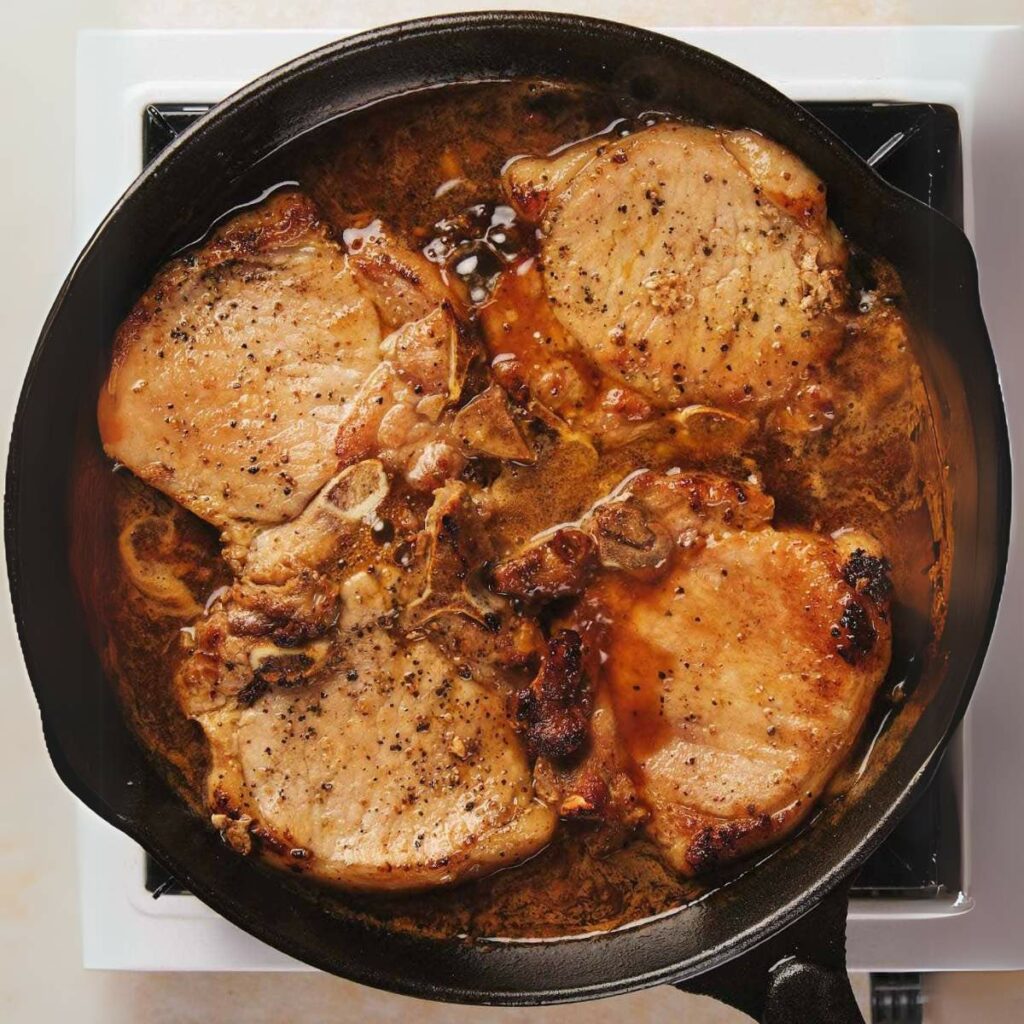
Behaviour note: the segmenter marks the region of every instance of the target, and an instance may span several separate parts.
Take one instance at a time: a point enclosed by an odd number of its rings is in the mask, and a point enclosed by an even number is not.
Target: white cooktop
[[[824,28],[660,29],[740,65],[798,100],[909,100],[950,104],[958,111],[962,133],[965,225],[979,258],[983,303],[1007,399],[1012,451],[1024,445],[1024,346],[1020,340],[1019,300],[1024,262],[1024,205],[1020,200],[1024,162],[1024,82],[1009,70],[1024,66],[1024,28],[955,28]],[[848,937],[850,969],[892,971],[1024,968],[1024,887],[1016,880],[1024,826],[1017,804],[1024,772],[1024,697],[1017,643],[1024,620],[1024,558],[1017,512],[1011,534],[1011,558],[996,630],[970,710],[952,749],[960,780],[963,892],[955,896],[911,900],[876,898],[851,903]],[[85,32],[78,46],[75,172],[75,240],[83,245],[118,196],[141,169],[141,113],[149,102],[208,102],[222,98],[252,78],[304,52],[348,34],[347,30]],[[155,902],[144,889],[144,856],[135,844],[82,807],[79,811],[79,858],[84,960],[87,967],[141,970],[299,970],[307,968],[238,930],[191,896],[166,895]],[[1014,482],[1015,507],[1019,509],[1024,492],[1019,475]]]

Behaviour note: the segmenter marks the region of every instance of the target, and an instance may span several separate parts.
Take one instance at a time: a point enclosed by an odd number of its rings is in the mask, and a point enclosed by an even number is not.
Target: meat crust
[[[589,702],[583,667],[582,646],[579,634],[571,630],[562,630],[550,639],[539,672],[530,687],[517,695],[517,717],[525,732],[528,750],[534,758],[539,755],[555,759],[567,758],[581,748],[587,737]]]

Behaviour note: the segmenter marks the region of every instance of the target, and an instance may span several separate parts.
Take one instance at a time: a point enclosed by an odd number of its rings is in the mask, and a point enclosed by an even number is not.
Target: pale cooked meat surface
[[[601,683],[614,710],[620,742],[650,817],[645,827],[674,867],[688,874],[708,870],[780,838],[803,820],[854,743],[889,662],[888,580],[874,539],[851,532],[836,540],[810,532],[778,530],[749,521],[747,529],[731,529],[721,516],[696,533],[690,513],[685,545],[676,552],[667,574],[648,586],[625,574],[599,580],[585,598],[591,616],[600,608]]]
[[[549,160],[522,159],[510,164],[505,188],[524,215],[539,221],[544,282],[554,314],[599,368],[664,408],[699,403],[756,407],[784,398],[812,368],[830,359],[842,338],[835,314],[843,299],[845,253],[841,238],[827,218],[823,185],[789,152],[752,132],[728,132],[678,123],[662,123],[622,138],[607,135],[578,145]]]
[[[207,796],[213,822],[241,853],[257,847],[263,856],[321,881],[352,889],[409,890],[451,883],[516,863],[548,843],[557,816],[534,796],[530,762],[506,709],[503,689],[454,662],[430,639],[402,636],[389,627],[399,571],[381,566],[344,577],[337,572],[337,553],[367,530],[366,519],[384,498],[382,464],[372,460],[355,465],[330,482],[298,520],[261,534],[250,550],[246,573],[197,625],[194,647],[178,674],[179,695],[187,712],[201,725],[209,744],[211,761]]]
[[[99,423],[105,451],[147,481],[223,531],[240,523],[271,524],[296,516],[335,469],[334,437],[346,403],[378,362],[381,329],[375,308],[360,288],[340,248],[330,239],[311,202],[299,193],[285,193],[232,219],[195,253],[173,261],[159,273],[117,333],[111,371],[99,400]]]
[[[472,679],[463,678],[428,640],[400,645],[372,626],[350,641],[338,666],[295,688],[274,688],[249,706],[237,701],[196,715],[209,740],[213,767],[210,778],[210,804],[223,829],[244,816],[252,820],[265,857],[301,867],[312,877],[351,888],[405,890],[449,883],[514,864],[549,842],[556,815],[535,798],[529,762],[505,711],[502,694]]]

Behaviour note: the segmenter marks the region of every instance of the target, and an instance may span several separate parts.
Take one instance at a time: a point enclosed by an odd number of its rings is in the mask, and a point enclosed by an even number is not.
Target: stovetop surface
[[[854,101],[816,102],[803,104],[890,183],[963,226],[963,194],[960,129],[957,114],[952,107],[939,104]],[[908,814],[860,871],[852,890],[854,896],[927,897],[959,892],[962,886],[960,829],[955,792],[955,773],[945,758],[932,780]],[[143,159],[147,164],[175,137],[210,108],[209,102],[149,104],[144,110],[142,132]],[[157,862],[147,856],[145,885],[154,896],[185,891]]]

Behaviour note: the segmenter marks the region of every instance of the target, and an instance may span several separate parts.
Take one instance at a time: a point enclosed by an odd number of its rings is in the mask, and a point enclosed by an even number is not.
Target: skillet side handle
[[[854,997],[845,963],[845,932],[850,881],[846,880],[797,921],[743,955],[707,973],[686,980],[675,986],[682,990],[710,996],[735,1007],[763,1024],[865,1024]]]

